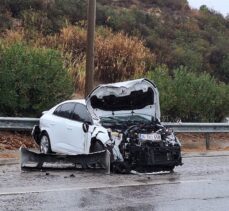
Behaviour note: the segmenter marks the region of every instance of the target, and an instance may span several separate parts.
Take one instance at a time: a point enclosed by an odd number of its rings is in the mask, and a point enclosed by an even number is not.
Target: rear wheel
[[[51,147],[49,138],[47,134],[45,133],[43,134],[42,134],[40,142],[40,152],[44,154],[52,153],[51,152]]]

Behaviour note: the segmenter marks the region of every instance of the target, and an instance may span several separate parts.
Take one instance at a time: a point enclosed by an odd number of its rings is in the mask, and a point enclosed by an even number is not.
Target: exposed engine
[[[123,172],[128,172],[131,170],[136,170],[140,172],[159,171],[172,171],[175,166],[181,165],[180,142],[175,136],[172,130],[167,129],[158,122],[154,121],[149,124],[141,123],[136,124],[114,125],[110,128],[110,134],[112,142],[108,144],[113,147],[114,167],[114,171]]]

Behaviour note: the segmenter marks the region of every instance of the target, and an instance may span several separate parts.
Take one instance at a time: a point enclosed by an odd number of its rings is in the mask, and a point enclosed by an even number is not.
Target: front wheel
[[[172,174],[174,171],[175,166],[170,166],[166,169],[168,169],[168,172],[169,170]]]
[[[90,153],[93,153],[103,151],[105,148],[103,144],[98,140],[92,140],[90,148]],[[94,168],[98,167],[97,166],[96,164],[91,164],[93,165],[89,165],[89,167]],[[100,167],[102,166],[100,165],[99,165]]]
[[[90,149],[90,153],[92,153],[102,151],[105,149],[104,145],[98,140],[96,140],[92,142]]]
[[[42,134],[40,142],[40,151],[41,153],[46,154],[51,153],[51,147],[49,137],[47,134]]]
[[[175,166],[173,165],[171,166],[165,166],[159,170],[164,171],[169,171],[171,173],[175,172],[174,171]]]

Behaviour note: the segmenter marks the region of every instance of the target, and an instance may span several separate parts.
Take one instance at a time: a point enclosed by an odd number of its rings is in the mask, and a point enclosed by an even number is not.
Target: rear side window
[[[74,108],[74,103],[67,103],[63,104],[57,107],[55,111],[54,110],[54,115],[55,115],[65,118],[70,118],[71,115]]]
[[[87,109],[85,105],[77,103],[75,107],[72,115],[72,119],[78,121],[83,122],[92,123],[92,119],[90,114]]]

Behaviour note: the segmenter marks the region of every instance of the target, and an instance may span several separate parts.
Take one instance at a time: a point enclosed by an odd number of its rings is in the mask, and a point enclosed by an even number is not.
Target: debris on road
[[[47,154],[37,153],[33,151],[31,151],[25,148],[21,147],[20,150],[20,163],[21,169],[22,171],[29,170],[37,170],[50,169],[48,168],[55,169],[86,169],[95,168],[91,166],[95,166],[103,169],[105,169],[107,174],[110,174],[110,154],[108,150],[105,150],[93,153],[87,154],[69,155],[51,154]],[[74,177],[74,175],[70,175],[70,177]]]

